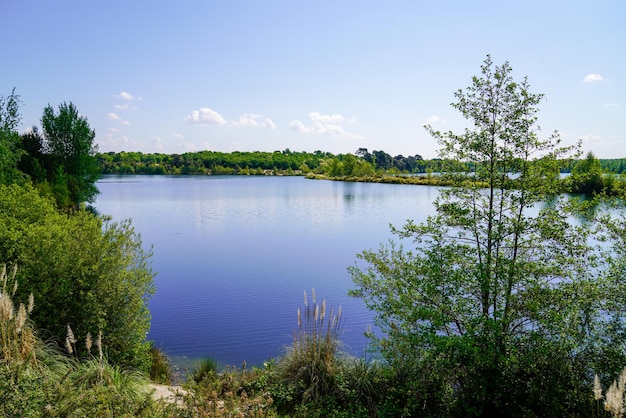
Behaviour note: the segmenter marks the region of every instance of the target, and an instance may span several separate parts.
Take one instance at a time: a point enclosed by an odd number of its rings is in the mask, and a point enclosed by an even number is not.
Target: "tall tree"
[[[84,202],[92,202],[98,192],[95,184],[100,174],[96,159],[97,146],[94,142],[95,136],[95,131],[91,129],[86,118],[79,114],[74,104],[64,102],[59,107],[58,115],[49,104],[44,110],[41,122],[46,151],[50,158],[50,167],[46,168],[49,173],[59,173],[59,176],[65,176],[67,188],[72,205],[76,207]]]
[[[473,126],[458,134],[427,129],[439,142],[445,171],[456,186],[444,189],[434,203],[437,212],[421,225],[409,221],[402,229],[392,229],[401,238],[410,238],[416,246],[411,251],[394,241],[376,251],[365,251],[358,256],[364,262],[349,269],[357,288],[350,294],[363,298],[370,309],[377,311],[377,323],[385,333],[377,341],[384,357],[401,370],[413,370],[413,389],[424,394],[423,407],[433,413],[467,416],[499,415],[503,416],[566,415],[581,408],[577,401],[585,400],[590,368],[606,367],[608,372],[623,360],[624,326],[620,319],[626,311],[623,296],[626,288],[621,255],[624,232],[606,217],[608,228],[597,222],[575,223],[568,216],[576,205],[555,196],[560,190],[558,160],[575,150],[560,146],[557,133],[545,139],[538,138],[537,111],[542,95],[531,93],[527,79],[514,82],[508,62],[496,67],[488,55],[480,77],[473,77],[471,86],[455,93],[456,102],[452,104]],[[609,238],[603,246],[594,246],[591,236]]]
[[[16,168],[22,153],[20,146],[20,138],[17,130],[21,120],[21,116],[19,112],[20,98],[13,89],[11,93],[8,97],[0,96],[0,184],[7,184],[24,179],[24,175]]]

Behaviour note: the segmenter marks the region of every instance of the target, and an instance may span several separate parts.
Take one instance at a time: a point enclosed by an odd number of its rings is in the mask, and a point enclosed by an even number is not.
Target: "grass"
[[[339,337],[343,323],[341,307],[335,312],[332,306],[327,309],[326,301],[317,302],[314,289],[312,289],[310,304],[306,292],[304,292],[304,307],[297,310],[298,328],[294,335],[292,346],[287,351],[278,364],[280,376],[296,388],[294,395],[296,402],[303,403],[330,395],[335,391],[335,376],[341,365],[339,357],[340,351],[340,342]]]
[[[247,368],[245,362],[239,367],[231,366],[219,371],[215,360],[208,357],[199,362],[174,399],[153,399],[151,382],[164,383],[171,381],[171,366],[164,353],[153,348],[153,366],[152,377],[111,364],[103,353],[104,338],[101,333],[76,336],[69,325],[63,347],[41,341],[27,315],[35,308],[31,302],[16,304],[13,299],[15,292],[15,270],[4,267],[0,279],[0,417],[181,417],[275,417],[284,416],[321,417],[347,417],[376,416],[389,384],[384,378],[384,367],[343,354],[340,338],[343,322],[341,310],[327,305],[325,301],[317,302],[314,289],[310,299],[305,291],[304,304],[297,312],[298,325],[294,332],[292,343],[280,358],[266,362],[262,367]],[[88,356],[78,358],[76,347],[86,344]]]

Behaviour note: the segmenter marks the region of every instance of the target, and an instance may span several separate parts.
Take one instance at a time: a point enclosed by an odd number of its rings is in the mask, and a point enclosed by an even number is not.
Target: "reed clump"
[[[603,390],[598,376],[594,375],[594,386],[593,390],[594,400],[594,416],[601,416],[602,409],[613,418],[624,417],[626,412],[626,395],[626,369],[625,367],[616,380],[615,379],[603,395]]]
[[[319,304],[316,299],[315,290],[312,288],[310,302],[305,290],[304,295],[304,306],[297,311],[298,327],[294,333],[292,346],[288,347],[286,354],[278,362],[278,373],[283,380],[292,386],[294,391],[293,396],[296,403],[314,402],[326,396],[332,395],[336,390],[336,383],[335,379],[341,367],[341,344],[339,337],[341,333],[343,322],[341,306],[335,311],[333,306],[328,307],[324,299]]]
[[[26,362],[37,363],[37,358],[35,350],[38,342],[28,317],[34,307],[34,299],[32,293],[29,297],[27,305],[21,302],[16,310],[13,298],[17,290],[18,284],[16,279],[17,265],[8,271],[5,263],[0,274],[0,342],[1,348],[0,357],[0,361],[5,362]]]

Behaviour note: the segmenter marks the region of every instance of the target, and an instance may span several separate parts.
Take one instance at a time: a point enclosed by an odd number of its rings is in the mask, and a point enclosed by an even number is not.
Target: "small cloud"
[[[107,114],[107,119],[117,121],[121,120],[121,117],[116,114],[112,112]]]
[[[206,125],[210,124],[220,126],[225,124],[226,122],[222,116],[217,112],[207,107],[192,111],[190,115],[185,118],[185,121],[190,124],[202,125]]]
[[[311,120],[315,122],[326,123],[338,123],[343,122],[344,118],[343,116],[338,114],[328,115],[323,115],[317,112],[310,112],[308,116]]]
[[[426,120],[421,126],[425,126],[430,125],[437,123],[445,123],[445,120],[436,115],[435,115],[428,117]]]
[[[321,134],[352,139],[363,139],[363,137],[346,131],[339,123],[343,121],[344,117],[341,115],[322,115],[317,112],[312,112],[308,114],[311,123],[307,125],[297,119],[289,123],[289,128],[298,132],[305,134]]]
[[[127,110],[129,108],[128,104],[124,104],[122,105],[114,105],[114,108],[120,110]]]
[[[261,124],[261,127],[266,128],[272,130],[276,128],[276,125],[271,119],[267,118],[266,119],[265,118]]]
[[[119,98],[130,101],[135,100],[140,101],[143,99],[142,98],[138,96],[134,96],[127,92],[123,91],[118,94],[113,96],[116,98]]]
[[[605,102],[604,107],[618,107],[621,105],[618,103],[606,103]]]
[[[239,117],[238,121],[231,122],[232,127],[233,126],[238,127],[258,126],[259,124],[256,120],[262,117],[262,115],[254,114],[252,114],[248,113],[250,114],[245,114]]]
[[[122,120],[121,119],[120,124],[127,126],[129,126],[132,124],[128,121],[126,120]]]
[[[179,133],[176,133],[173,135],[175,139],[182,140],[184,139],[184,136],[183,135]]]
[[[112,133],[120,132],[119,131],[119,129],[112,127],[107,129],[109,130],[108,131]]]
[[[604,79],[600,74],[592,73],[587,75],[580,81],[587,83],[603,81]]]
[[[230,123],[231,126],[238,127],[260,127],[268,129],[274,129],[276,126],[272,120],[268,118],[261,120],[264,116],[259,114],[248,113],[240,116],[238,120]]]

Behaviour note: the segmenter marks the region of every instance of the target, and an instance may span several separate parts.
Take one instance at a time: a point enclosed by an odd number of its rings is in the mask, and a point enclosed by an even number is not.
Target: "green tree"
[[[399,370],[412,371],[415,381],[406,384],[419,396],[424,409],[432,413],[465,416],[565,416],[585,409],[592,369],[615,373],[624,361],[624,326],[621,319],[626,311],[623,295],[626,290],[623,266],[623,230],[608,216],[601,222],[574,223],[568,216],[576,208],[569,202],[554,195],[560,191],[558,160],[573,150],[560,146],[557,133],[544,140],[536,135],[537,107],[542,95],[530,93],[528,81],[514,82],[508,62],[498,67],[487,56],[480,77],[474,77],[468,89],[456,91],[453,106],[474,125],[460,134],[427,130],[440,142],[444,169],[456,186],[441,190],[434,204],[437,212],[421,225],[410,221],[401,229],[392,229],[400,238],[411,239],[415,246],[409,251],[396,241],[359,255],[362,261],[349,269],[356,286],[351,295],[363,298],[368,307],[378,312],[376,321],[384,333],[376,342],[385,358]],[[601,246],[594,246],[591,237],[608,240]]]
[[[601,193],[605,187],[602,167],[599,161],[591,151],[587,153],[587,154],[585,159],[577,161],[573,167],[569,178],[571,186],[570,188],[572,192],[577,193],[591,194],[596,193]]]
[[[77,211],[71,215],[57,211],[50,201],[42,197],[32,186],[0,186],[0,238],[0,258],[18,266],[19,300],[33,292],[36,307],[31,318],[43,331],[44,339],[49,335],[62,344],[66,337],[67,324],[71,326],[77,339],[84,340],[88,332],[95,336],[101,329],[109,359],[113,362],[147,370],[149,366],[149,345],[145,341],[150,325],[150,317],[146,301],[153,291],[153,274],[149,266],[150,252],[143,251],[140,237],[134,230],[129,221],[115,222],[97,217],[86,211]],[[80,355],[87,355],[83,344],[77,343],[75,348]]]
[[[14,88],[8,97],[0,96],[0,184],[7,184],[24,180],[23,174],[18,170],[17,166],[22,153],[20,145],[20,138],[17,129],[21,120],[21,116],[19,112],[20,99]]]
[[[59,107],[58,115],[49,104],[44,110],[41,122],[46,151],[50,158],[50,165],[47,171],[51,173],[56,173],[60,165],[66,177],[66,182],[72,204],[76,207],[85,202],[92,202],[98,192],[95,183],[99,177],[100,173],[96,158],[97,146],[94,142],[95,136],[95,131],[91,129],[86,118],[79,114],[74,104],[64,102]]]

